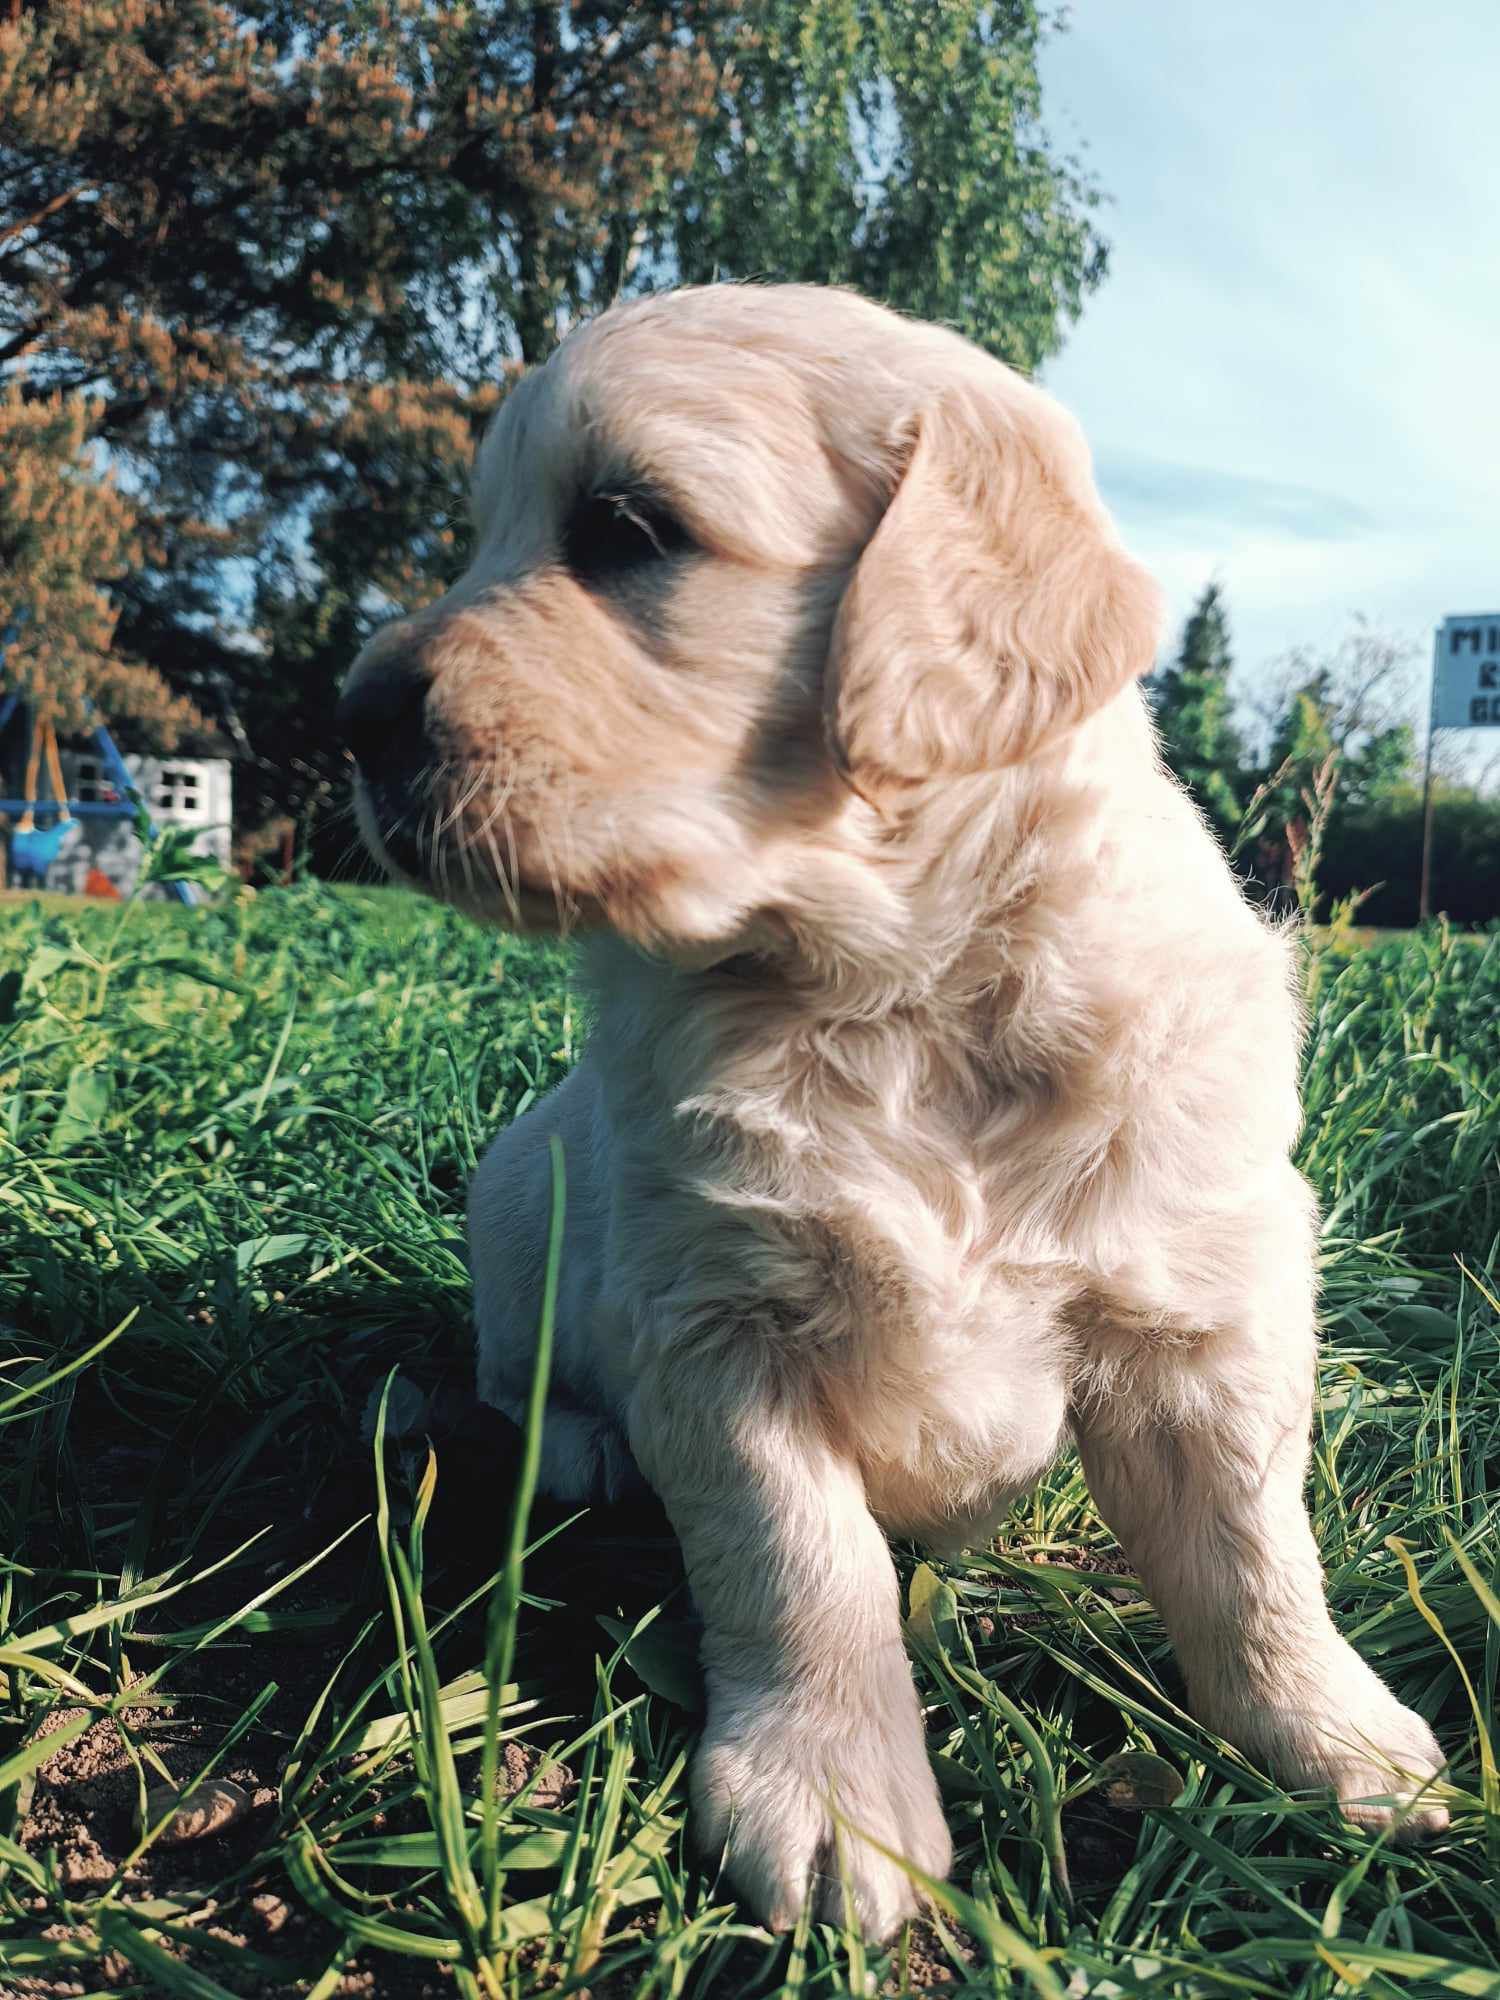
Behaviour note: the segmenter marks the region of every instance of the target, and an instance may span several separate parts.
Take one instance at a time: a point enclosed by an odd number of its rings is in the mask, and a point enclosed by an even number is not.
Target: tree
[[[1234,722],[1230,678],[1233,665],[1226,608],[1220,584],[1211,581],[1201,594],[1185,626],[1177,660],[1152,679],[1149,689],[1158,730],[1169,766],[1195,796],[1222,838],[1229,841],[1238,825],[1244,801],[1244,746]]]
[[[756,7],[699,5],[668,16],[633,8],[492,7],[466,67],[516,108],[488,154],[459,152],[443,204],[446,265],[427,279],[435,310],[466,331],[442,364],[471,425],[518,366],[541,359],[571,320],[620,294],[667,282],[732,277],[846,280],[899,306],[952,320],[1010,360],[1032,369],[1052,350],[1104,268],[1104,247],[1090,222],[1095,192],[1070,164],[1051,159],[1038,126],[1037,48],[1048,21],[1034,5],[993,8],[949,0],[924,10],[853,0],[763,0]],[[341,483],[327,482],[307,539],[278,570],[263,565],[257,617],[287,675],[267,674],[265,693],[297,685],[298,742],[330,741],[333,681],[386,606],[412,603],[442,584],[463,560],[467,527],[457,472],[468,442],[433,453],[415,422],[404,437],[389,424],[352,439]],[[581,166],[572,124],[585,108],[610,145]],[[632,77],[649,81],[655,121],[628,94]]]
[[[112,650],[117,615],[108,588],[138,557],[136,507],[95,464],[90,443],[99,421],[100,405],[75,395],[52,394],[31,400],[18,379],[0,385],[0,689],[22,695],[39,715],[66,729],[86,726],[93,705],[107,716],[123,715],[148,722],[167,743],[196,718],[190,704],[174,696],[159,673]]]
[[[1354,747],[1345,747],[1340,766],[1339,798],[1345,807],[1381,806],[1415,790],[1419,756],[1413,724],[1403,721],[1389,724],[1364,736]]]
[[[1340,804],[1333,814],[1319,866],[1319,885],[1330,900],[1358,896],[1360,923],[1405,927],[1417,922],[1423,816],[1420,784],[1395,790],[1374,803]],[[1483,796],[1476,788],[1434,777],[1433,907],[1458,924],[1492,924],[1500,911],[1500,798]]]
[[[1327,880],[1345,884],[1354,829],[1360,829],[1365,872],[1361,889],[1402,870],[1404,858],[1390,852],[1390,830],[1413,803],[1417,767],[1413,644],[1355,615],[1343,638],[1332,648],[1295,647],[1275,662],[1254,705],[1264,730],[1265,757],[1257,778],[1256,817],[1261,829],[1259,872],[1283,887],[1298,880],[1308,894],[1315,869],[1320,888]]]
[[[1274,664],[1257,705],[1264,728],[1273,739],[1302,693],[1316,703],[1331,746],[1340,754],[1340,795],[1350,802],[1376,796],[1411,781],[1416,774],[1417,649],[1408,639],[1383,631],[1358,614],[1333,649],[1293,648]]]
[[[155,561],[119,581],[122,638],[148,655],[213,622],[226,594],[245,604],[244,558],[273,566],[303,552],[309,513],[348,505],[362,475],[384,470],[399,461],[405,504],[379,546],[400,586],[441,565],[475,427],[493,402],[505,353],[536,358],[598,285],[609,219],[582,192],[601,189],[625,209],[651,196],[681,152],[710,83],[693,0],[665,0],[638,26],[630,9],[575,9],[580,31],[563,35],[563,8],[440,6],[421,0],[252,0],[233,8],[202,0],[79,0],[65,8],[12,9],[0,28],[0,371],[26,364],[22,394],[87,393],[102,399],[96,425],[156,544]]]
[[[754,24],[732,57],[733,91],[721,91],[664,246],[666,262],[694,281],[729,275],[846,283],[910,312],[951,322],[1010,363],[1032,372],[1060,346],[1067,325],[1105,274],[1107,250],[1093,222],[1098,192],[1073,161],[1054,155],[1041,124],[1040,45],[1057,20],[1033,0],[937,0],[916,7],[903,0],[771,0],[743,14]]]
[[[1050,352],[1104,265],[1085,179],[1049,153],[1038,124],[1037,45],[1049,22],[1038,5],[942,0],[922,9],[862,0],[530,3],[421,0],[76,0],[69,7],[16,7],[0,26],[0,373],[26,365],[24,393],[100,396],[98,431],[154,551],[115,584],[121,645],[209,704],[214,681],[229,678],[258,751],[265,808],[293,808],[326,788],[342,757],[331,731],[332,689],[373,623],[441,588],[465,558],[467,468],[475,435],[518,367],[540,361],[573,320],[618,295],[686,274],[844,277],[898,304],[952,320],[1027,367]],[[805,203],[787,201],[785,163],[817,159]],[[254,623],[269,654],[224,644],[225,627]]]

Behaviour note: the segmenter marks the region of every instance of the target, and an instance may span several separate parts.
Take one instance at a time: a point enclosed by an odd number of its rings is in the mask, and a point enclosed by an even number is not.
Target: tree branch
[[[0,245],[38,226],[49,217],[83,195],[97,190],[97,183],[85,181],[63,190],[31,215],[0,229]]]

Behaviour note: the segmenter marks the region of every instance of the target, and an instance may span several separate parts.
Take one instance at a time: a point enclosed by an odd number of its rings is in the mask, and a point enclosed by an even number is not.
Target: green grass
[[[0,906],[0,1992],[272,1993],[709,1995],[901,1991],[946,1969],[964,1994],[1499,1994],[1500,1798],[1487,1741],[1500,1661],[1495,1495],[1500,1476],[1500,1372],[1493,1276],[1500,1229],[1500,941],[1430,933],[1314,959],[1304,1158],[1324,1197],[1326,1341],[1312,1502],[1338,1620],[1452,1751],[1453,1831],[1426,1849],[1371,1845],[1318,1799],[1289,1797],[1190,1722],[1155,1614],[1132,1587],[1069,1461],[1021,1508],[992,1555],[934,1568],[903,1552],[919,1678],[959,1854],[945,1918],[880,1956],[826,1929],[773,1944],[685,1846],[683,1774],[697,1694],[689,1611],[672,1543],[659,1516],[534,1512],[521,1583],[516,1436],[466,1415],[467,1301],[460,1232],[463,1185],[490,1133],[563,1075],[581,1039],[562,950],[490,937],[405,897],[304,888],[208,910]],[[240,1778],[260,1801],[239,1827],[181,1849],[131,1819],[147,1786],[207,1769]],[[1122,1750],[1164,1759],[1175,1803],[1130,1811],[1094,1780]],[[114,1761],[94,1787],[68,1760],[94,1742]]]

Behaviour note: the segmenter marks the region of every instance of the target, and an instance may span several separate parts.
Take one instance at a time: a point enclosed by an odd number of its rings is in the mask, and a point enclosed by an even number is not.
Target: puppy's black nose
[[[409,659],[398,655],[357,667],[341,695],[337,710],[337,727],[361,767],[369,773],[391,765],[420,761],[424,730],[424,708],[430,684],[426,675]]]

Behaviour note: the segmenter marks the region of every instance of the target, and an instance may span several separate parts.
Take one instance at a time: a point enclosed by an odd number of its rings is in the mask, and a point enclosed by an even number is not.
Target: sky
[[[1175,638],[1195,596],[1213,576],[1225,587],[1238,666],[1251,683],[1291,646],[1335,643],[1356,611],[1422,645],[1422,689],[1434,625],[1448,612],[1500,610],[1500,0],[1150,0],[1074,0],[1069,32],[1052,40],[1043,57],[1044,120],[1055,146],[1079,154],[1111,199],[1100,219],[1112,246],[1109,275],[1042,379],[1080,417],[1094,447],[1099,482],[1129,544],[1168,588]],[[1500,731],[1470,732],[1474,752],[1500,747]]]

